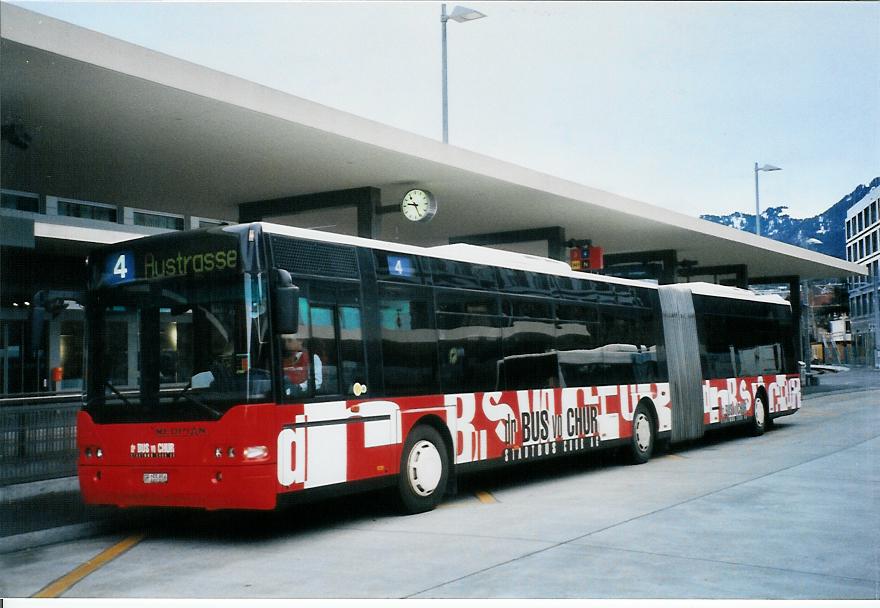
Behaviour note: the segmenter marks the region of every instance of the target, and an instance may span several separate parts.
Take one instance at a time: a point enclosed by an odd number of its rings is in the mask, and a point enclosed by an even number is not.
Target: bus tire
[[[648,408],[643,403],[637,406],[633,416],[632,436],[630,440],[629,451],[629,459],[634,464],[643,464],[649,461],[656,443],[656,430],[653,418]]]
[[[760,393],[755,396],[754,413],[750,427],[750,432],[752,436],[759,436],[764,434],[768,426],[769,414],[765,397]]]
[[[445,442],[435,429],[426,425],[419,425],[412,430],[408,436],[401,455],[400,472],[398,476],[398,497],[403,511],[409,514],[421,513],[434,509],[443,498],[449,477],[449,461]]]

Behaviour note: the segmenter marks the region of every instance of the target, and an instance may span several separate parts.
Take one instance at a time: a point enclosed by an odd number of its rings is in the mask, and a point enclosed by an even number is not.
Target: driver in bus
[[[282,361],[283,373],[286,380],[303,392],[308,391],[308,385],[310,369],[314,369],[315,387],[316,392],[321,389],[323,377],[323,365],[317,354],[310,355],[309,351],[303,344],[302,340],[294,334],[283,334],[282,339],[283,356]]]

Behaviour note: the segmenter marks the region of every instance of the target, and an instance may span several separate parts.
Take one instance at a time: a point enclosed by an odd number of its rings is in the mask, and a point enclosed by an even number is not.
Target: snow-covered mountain
[[[787,213],[788,206],[770,207],[761,211],[761,234],[772,239],[813,250],[825,254],[845,259],[845,221],[847,209],[862,199],[872,188],[880,185],[880,177],[876,177],[870,183],[860,185],[824,212],[811,218],[793,218]],[[753,233],[755,229],[755,215],[737,211],[726,215],[716,215],[706,214],[699,216],[703,219]]]

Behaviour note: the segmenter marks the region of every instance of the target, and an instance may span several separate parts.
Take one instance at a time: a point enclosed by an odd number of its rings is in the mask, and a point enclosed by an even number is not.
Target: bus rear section
[[[789,303],[778,296],[758,296],[746,290],[701,283],[661,286],[660,290],[673,410],[672,442],[701,438],[707,429],[740,424],[750,424],[753,434],[762,434],[775,418],[796,413],[801,403],[800,380],[793,322]]]
[[[705,407],[704,422],[708,427],[747,421],[755,434],[761,434],[778,417],[794,414],[801,406],[801,389],[795,329],[789,304],[777,296],[723,299],[709,293],[694,292],[694,305],[697,315],[697,333],[701,342],[701,359]]]

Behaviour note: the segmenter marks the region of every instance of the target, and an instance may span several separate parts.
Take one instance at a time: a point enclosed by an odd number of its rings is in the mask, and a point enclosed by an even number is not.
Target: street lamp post
[[[772,165],[766,164],[760,167],[756,161],[754,167],[755,177],[755,188],[756,210],[756,224],[755,229],[756,235],[760,236],[760,212],[759,197],[758,176],[758,172],[763,171],[777,171],[782,169]]]
[[[448,99],[447,36],[446,29],[448,20],[452,20],[460,23],[479,19],[485,17],[486,15],[478,11],[461,6],[454,7],[452,13],[448,15],[446,13],[446,5],[444,2],[441,6],[442,53],[442,121],[443,143],[448,143]]]

